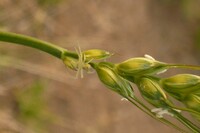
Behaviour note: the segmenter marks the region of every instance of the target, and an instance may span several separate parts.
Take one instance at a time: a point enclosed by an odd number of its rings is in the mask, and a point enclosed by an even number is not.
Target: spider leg
[[[80,64],[79,66],[80,59],[80,55],[79,52],[77,48],[75,48],[75,50],[78,55],[77,70],[76,77],[77,79],[78,77],[80,72],[79,68]]]
[[[80,77],[79,76],[79,74],[82,79],[83,77],[83,69],[85,62],[84,61],[85,59],[83,58],[85,58],[81,51],[81,49],[79,45],[77,50],[77,48],[75,48],[75,49],[78,55],[79,59],[78,60],[77,67],[77,71],[76,78]]]
[[[80,74],[81,78],[85,77],[83,75],[83,69],[85,62],[85,58],[84,53],[83,55],[80,47],[81,46],[78,46],[80,57],[81,58],[80,62],[79,66],[80,64],[79,68],[80,66],[79,70],[80,68]]]

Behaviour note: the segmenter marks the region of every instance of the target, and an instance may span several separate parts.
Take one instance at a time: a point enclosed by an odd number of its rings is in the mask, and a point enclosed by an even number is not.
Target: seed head
[[[131,97],[135,96],[133,94],[133,90],[131,86],[128,81],[127,81],[119,76],[113,69],[113,65],[109,63],[105,62],[100,62],[102,63],[97,64],[95,67],[96,70],[100,80],[109,88],[114,91],[125,97],[131,96]]]
[[[170,103],[165,93],[162,89],[157,82],[152,79],[144,77],[139,80],[137,84],[141,94],[148,102],[157,107],[166,107],[168,103]]]
[[[92,49],[90,50],[84,51],[81,53],[83,53],[85,58],[87,59],[85,60],[98,60],[105,59],[113,55],[114,54],[109,53],[108,51],[97,49]]]
[[[139,76],[149,74],[155,74],[160,72],[166,69],[166,65],[163,63],[153,60],[149,58],[133,58],[129,59],[119,64],[117,64],[115,68],[118,74],[125,78],[127,77],[125,76]]]
[[[189,74],[180,74],[173,76],[169,78],[167,78],[160,80],[160,83],[165,91],[166,91],[170,94],[175,98],[181,101],[182,100],[183,100],[185,96],[189,94],[198,90],[200,90],[200,77],[195,75]]]
[[[200,113],[200,92],[198,92],[191,94],[187,95],[183,101],[183,102],[188,108]],[[195,113],[194,115],[193,113],[194,117],[196,117],[200,122],[200,115],[199,115]]]
[[[200,92],[192,94],[190,94],[185,97],[184,102],[187,106],[188,108],[193,109],[199,112],[200,112]]]

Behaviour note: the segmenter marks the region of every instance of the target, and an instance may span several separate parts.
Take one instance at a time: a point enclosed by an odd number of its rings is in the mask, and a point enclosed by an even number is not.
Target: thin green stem
[[[0,31],[0,41],[4,42],[13,43],[30,47],[34,48],[47,53],[62,60],[65,60],[67,56],[68,57],[79,60],[78,59],[79,57],[77,53],[73,52],[71,52],[61,47],[54,45],[54,44],[43,41],[40,40],[35,38],[23,35],[14,33]],[[146,105],[136,98],[130,97],[132,98],[127,98],[129,101],[141,110],[153,118],[165,124],[173,127],[182,132],[187,132],[180,128],[176,125],[172,123],[168,120],[164,118],[157,118]],[[176,118],[182,123],[194,132],[198,132],[200,129],[195,125],[187,119],[180,114],[176,113],[178,114],[175,113]],[[200,66],[181,65],[177,64],[169,64],[165,67],[170,68],[184,68],[189,69],[200,70]],[[96,64],[92,62],[89,63],[95,70]]]
[[[167,67],[170,68],[180,68],[187,69],[200,70],[200,66],[189,65],[179,64],[167,64]]]
[[[184,125],[189,128],[189,129],[195,133],[199,133],[200,132],[200,128],[198,127],[186,118],[184,117],[180,114],[175,111],[173,112],[176,113],[175,116],[177,119],[178,120]]]
[[[172,105],[170,105],[170,107],[178,110],[189,112],[197,115],[200,116],[200,112],[195,111],[190,109],[180,107],[176,107]]]
[[[137,107],[145,113],[147,114],[154,119],[155,119],[163,123],[164,124],[174,128],[181,132],[185,132],[185,133],[187,132],[176,125],[172,123],[166,119],[162,118],[157,118],[146,105],[141,102],[136,98],[134,98],[130,97],[132,98],[127,98],[132,104],[133,102],[133,100],[137,102],[139,105]],[[136,104],[135,102],[134,105]],[[140,107],[141,106],[143,107]]]
[[[62,59],[64,53],[64,55],[67,55],[71,57],[76,58],[77,58],[77,54],[72,52],[70,52],[63,48],[47,42],[43,41],[40,40],[35,38],[24,35],[13,33],[0,31],[0,41],[11,43],[19,44],[22,45],[38,49],[39,50],[43,51],[56,57],[60,59]]]
[[[197,126],[187,119],[180,114],[174,111],[173,112],[175,115],[176,113],[176,119],[180,121],[180,122],[191,130],[196,132],[200,130]],[[177,129],[181,129],[175,125],[174,124],[170,122],[165,120],[165,119],[160,120],[159,118],[156,119],[162,121],[163,120],[166,122],[164,123],[169,122],[168,124],[171,126],[175,127]],[[137,99],[135,99],[136,101],[146,109],[151,112],[152,111]]]

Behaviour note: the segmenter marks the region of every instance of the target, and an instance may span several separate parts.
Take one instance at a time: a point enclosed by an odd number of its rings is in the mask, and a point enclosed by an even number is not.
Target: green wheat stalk
[[[41,51],[45,52],[59,59],[69,68],[77,72],[77,76],[83,77],[83,70],[88,72],[93,68],[97,73],[99,78],[105,86],[123,97],[137,107],[142,111],[151,117],[163,123],[176,129],[181,132],[187,132],[191,131],[195,133],[200,133],[200,126],[195,124],[186,117],[182,115],[181,111],[183,111],[191,113],[197,121],[200,121],[200,77],[196,75],[186,74],[181,74],[177,75],[167,78],[160,78],[155,75],[157,75],[164,72],[169,69],[174,68],[178,69],[182,68],[187,69],[200,70],[200,66],[185,65],[177,64],[171,64],[160,62],[148,55],[146,55],[143,57],[132,58],[120,63],[116,64],[109,62],[104,62],[103,60],[113,55],[107,51],[98,49],[93,49],[85,51],[81,51],[80,47],[74,52],[55,45],[32,37],[14,33],[0,31],[0,41],[5,42],[4,44],[8,44],[13,43],[22,45],[34,48]],[[147,102],[155,107],[152,109],[147,106],[147,103],[142,102],[135,94],[133,89],[130,83],[133,83],[137,85],[141,95]],[[187,131],[163,116],[168,115],[177,120],[184,126],[188,129]],[[186,106],[183,107],[179,107],[173,103],[170,99],[172,97],[181,102]]]

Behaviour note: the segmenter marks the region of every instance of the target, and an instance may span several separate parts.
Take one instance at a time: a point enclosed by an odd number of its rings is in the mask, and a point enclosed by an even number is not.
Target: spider
[[[77,49],[76,47],[75,50],[78,55],[78,59],[77,66],[76,70],[77,70],[76,78],[80,77],[79,76],[79,74],[81,78],[85,77],[83,75],[83,70],[87,70],[89,73],[89,71],[91,67],[89,64],[93,59],[91,59],[88,61],[87,61],[85,56],[82,52],[80,47],[79,45]]]

